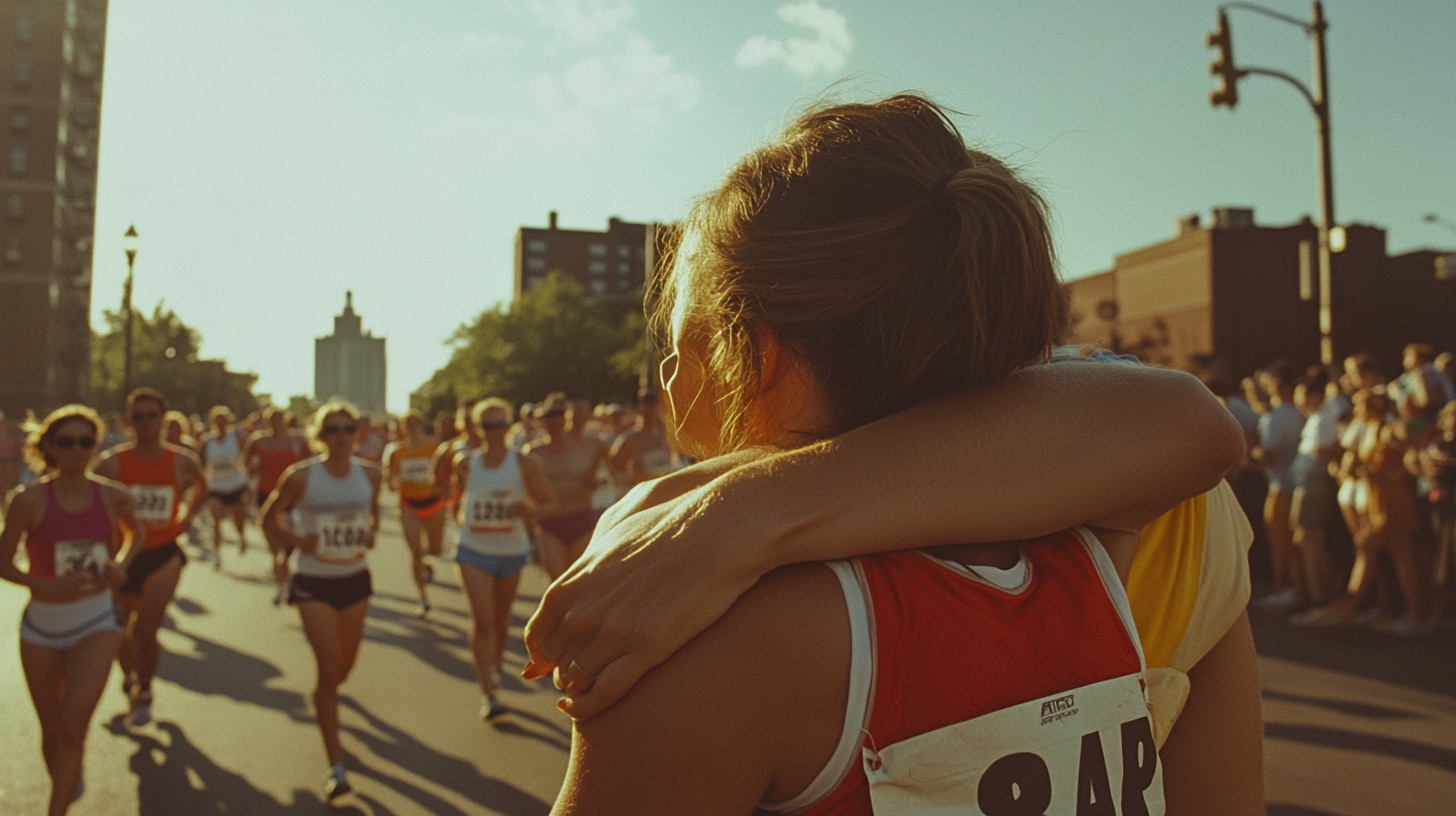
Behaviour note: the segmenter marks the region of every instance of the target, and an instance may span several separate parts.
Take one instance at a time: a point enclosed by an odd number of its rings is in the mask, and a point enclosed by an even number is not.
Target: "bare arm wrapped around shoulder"
[[[604,517],[586,554],[548,590],[527,631],[531,677],[553,670],[570,697],[562,706],[575,717],[589,717],[614,703],[647,671],[721,616],[737,597],[768,571],[785,564],[944,544],[1029,538],[1080,524],[1133,531],[1180,501],[1213,488],[1242,453],[1243,433],[1213,395],[1188,374],[1135,366],[1068,363],[1022,370],[993,386],[928,402],[822,443],[787,452],[742,451],[640,486]]]

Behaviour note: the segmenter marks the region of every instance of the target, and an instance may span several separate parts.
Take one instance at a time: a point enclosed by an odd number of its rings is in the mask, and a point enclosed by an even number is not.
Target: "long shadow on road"
[[[440,752],[372,713],[350,697],[340,696],[340,705],[356,712],[367,721],[369,729],[346,726],[341,728],[366,745],[373,754],[398,767],[430,780],[444,788],[459,792],[498,811],[516,816],[540,816],[550,811],[550,804],[500,779],[483,776],[473,764],[461,758]],[[467,816],[460,809],[414,784],[365,765],[355,757],[363,775],[380,781],[417,803],[427,812],[439,816]]]
[[[192,640],[195,654],[179,654],[163,649],[158,676],[198,693],[218,695],[280,711],[297,721],[312,722],[304,697],[296,692],[267,686],[269,682],[283,675],[272,663],[207,638],[195,632],[184,631],[169,624],[168,628]]]
[[[117,714],[104,727],[114,735],[132,740],[137,748],[128,765],[138,779],[138,816],[205,816],[209,814],[319,814],[324,804],[309,792],[294,790],[292,801],[284,803],[250,784],[245,777],[218,765],[191,743],[178,725],[165,721],[157,721],[155,729],[133,730],[125,726],[124,715]]]
[[[1262,656],[1273,657],[1316,667],[1342,672],[1450,697],[1456,697],[1456,631],[1446,630],[1428,639],[1408,640],[1362,629],[1306,628],[1294,627],[1282,618],[1250,609],[1250,619],[1258,653]]]

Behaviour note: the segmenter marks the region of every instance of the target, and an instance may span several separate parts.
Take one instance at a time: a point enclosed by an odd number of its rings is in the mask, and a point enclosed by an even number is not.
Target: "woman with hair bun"
[[[554,661],[558,685],[575,695],[602,683],[625,698],[578,723],[557,813],[977,813],[1164,812],[1159,724],[1139,636],[1121,582],[1144,525],[1216,485],[1242,444],[1239,428],[1196,381],[1172,372],[1129,373],[1124,366],[1051,366],[1052,376],[1022,371],[1048,360],[1066,319],[1042,198],[1003,163],[966,145],[939,106],[905,94],[871,104],[811,109],[778,140],[744,159],[693,211],[655,313],[673,347],[662,368],[667,406],[681,446],[705,464],[636,489],[600,526],[634,528],[616,540],[655,541],[635,563],[652,570],[659,590],[666,575],[706,592],[692,608],[648,602],[616,631],[629,633],[666,610],[681,614],[658,644],[671,655],[631,685],[657,653],[593,660],[591,647],[573,654],[561,643],[580,643],[580,625],[638,590],[596,592],[564,618],[558,605],[532,644],[532,676]],[[830,556],[863,555],[850,561],[796,564],[761,575],[750,562],[775,558],[749,536],[729,536],[746,554],[737,561],[673,540],[705,518],[785,538],[741,503],[731,523],[712,510],[738,487],[716,479],[780,450],[829,459],[844,439],[899,414],[940,416],[951,393],[985,393],[978,407],[1022,407],[1021,424],[1077,415],[1024,402],[1030,380],[1075,400],[1081,386],[1134,382],[1198,421],[1202,436],[1171,442],[1158,415],[1144,450],[1118,458],[1121,446],[1087,446],[1111,457],[1099,478],[1139,491],[1110,498],[1093,483],[1085,496],[1060,489],[1086,480],[1084,453],[1068,458],[1073,480],[1049,463],[1039,492],[1010,475],[970,496],[920,479],[904,489],[887,470],[879,493],[849,509],[830,493],[817,498],[882,538],[815,545]],[[955,537],[955,512],[914,506],[917,499],[984,508],[977,538]],[[971,460],[1000,450],[955,435],[932,439],[936,456]],[[1080,435],[1095,435],[1116,401],[1095,390]],[[929,519],[905,530],[874,523],[877,510]],[[807,488],[786,472],[763,482],[798,500]],[[547,595],[596,568],[595,546]],[[1258,764],[1228,802],[1257,802]],[[795,532],[834,528],[839,520],[826,511]],[[1128,461],[1159,478],[1126,478],[1114,467]],[[1055,463],[1034,433],[1025,457]],[[707,629],[673,653],[679,629]]]
[[[362,639],[372,586],[366,553],[374,546],[379,519],[378,496],[381,483],[380,471],[353,456],[360,414],[350,405],[333,400],[317,409],[309,425],[309,438],[323,454],[290,466],[260,512],[265,530],[286,548],[297,551],[296,567],[289,583],[288,603],[298,608],[303,627],[316,660],[317,681],[312,699],[329,767],[325,785],[326,798],[332,799],[350,791],[342,759],[339,736],[338,689],[353,668]],[[294,528],[282,521],[295,510],[298,527]]]
[[[93,714],[122,641],[122,625],[110,591],[126,582],[126,575],[114,557],[138,530],[130,495],[124,486],[86,472],[104,429],[99,416],[86,406],[68,405],[51,412],[31,433],[25,452],[32,465],[46,474],[38,483],[19,489],[10,503],[0,537],[0,578],[26,587],[32,595],[20,622],[20,659],[41,728],[42,752],[52,785],[48,814],[63,815],[84,790],[81,776],[85,739]],[[29,564],[28,572],[21,572],[13,561],[23,540]]]

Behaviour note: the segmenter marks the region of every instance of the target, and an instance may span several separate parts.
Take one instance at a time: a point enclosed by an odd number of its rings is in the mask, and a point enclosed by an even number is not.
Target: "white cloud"
[[[696,77],[675,67],[672,56],[657,50],[647,39],[625,24],[636,12],[629,4],[607,0],[530,0],[528,7],[539,23],[556,35],[549,49],[550,55],[566,63],[566,67],[537,75],[532,85],[538,105],[547,113],[625,114],[638,123],[655,121],[667,110],[689,110],[696,104],[702,86]]]
[[[789,24],[809,29],[814,35],[813,40],[794,37],[775,39],[760,35],[749,38],[735,57],[735,64],[743,68],[753,68],[771,62],[779,62],[806,79],[817,73],[832,74],[844,67],[852,50],[852,41],[846,17],[833,9],[820,5],[818,0],[800,0],[781,6],[778,10],[779,17]]]

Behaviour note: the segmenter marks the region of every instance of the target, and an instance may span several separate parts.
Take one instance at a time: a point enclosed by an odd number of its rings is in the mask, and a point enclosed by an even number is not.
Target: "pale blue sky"
[[[366,328],[389,339],[389,405],[395,410],[449,356],[443,340],[491,303],[509,298],[513,234],[521,225],[544,226],[548,209],[560,210],[562,226],[603,230],[609,215],[636,221],[674,220],[737,159],[829,87],[842,99],[867,100],[900,90],[919,90],[968,115],[960,123],[968,138],[1021,165],[1042,183],[1053,208],[1064,277],[1081,277],[1110,267],[1114,256],[1171,237],[1176,217],[1222,205],[1253,206],[1259,223],[1283,225],[1317,209],[1313,116],[1294,90],[1273,79],[1247,78],[1237,111],[1209,108],[1206,35],[1215,25],[1218,3],[1189,0],[892,2],[885,0],[742,0],[725,4],[658,0],[396,0],[111,0],[102,122],[93,315],[118,303],[125,269],[120,236],[133,221],[140,233],[135,302],[148,310],[161,298],[204,334],[203,352],[260,375],[259,390],[280,397],[312,391],[312,338],[328,333],[350,287]],[[1456,246],[1456,233],[1421,221],[1427,211],[1456,222],[1456,1],[1328,2],[1337,218],[1385,227],[1391,251]],[[1310,40],[1298,29],[1246,11],[1230,12],[1238,63],[1281,69],[1310,81]],[[1267,0],[1272,9],[1308,20],[1308,2]]]

